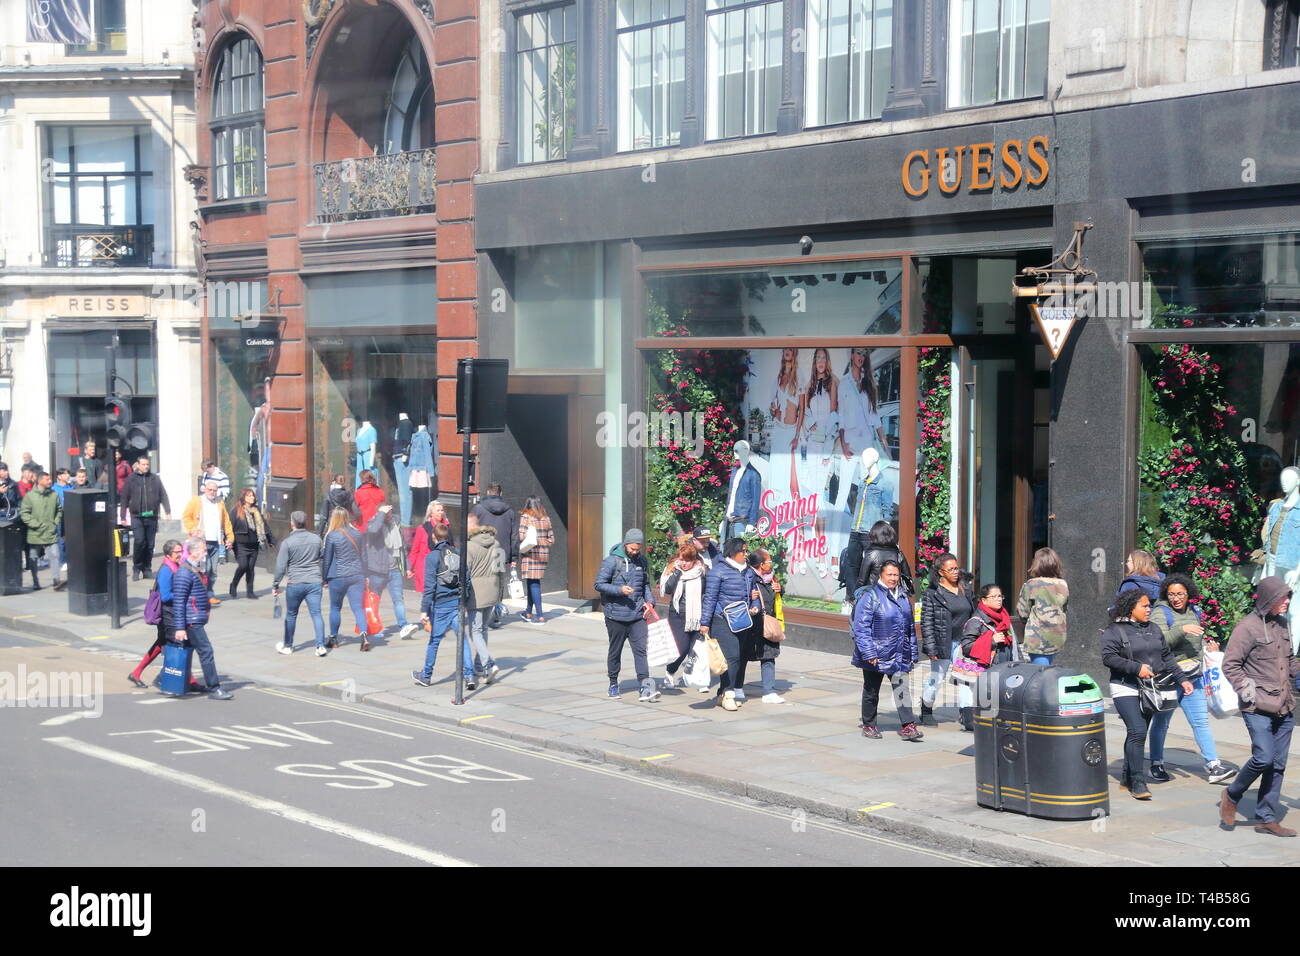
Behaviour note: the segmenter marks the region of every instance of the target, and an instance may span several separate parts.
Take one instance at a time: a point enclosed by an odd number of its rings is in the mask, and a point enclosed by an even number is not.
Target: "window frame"
[[[613,150],[617,153],[643,152],[647,150],[673,148],[681,145],[681,126],[685,116],[687,96],[686,83],[691,71],[686,67],[692,54],[689,40],[691,9],[690,0],[681,0],[681,13],[622,27],[618,25],[617,0],[616,0],[612,30],[613,65],[612,76],[615,92]],[[624,87],[623,79],[622,39],[646,31],[652,34],[665,27],[669,27],[669,38],[671,43],[673,28],[678,25],[681,30],[680,54],[683,71],[681,92],[682,100],[678,127],[674,132],[671,128],[671,103],[667,106],[669,119],[665,121],[665,128],[669,141],[664,143],[652,143],[646,146],[624,145],[622,139],[626,123],[630,124],[631,94],[637,87]],[[674,50],[669,51],[669,76],[665,84],[651,84],[650,89],[657,94],[665,85],[670,88],[674,82],[671,72]],[[670,141],[675,131],[676,142]]]
[[[1051,11],[1048,5],[1046,44],[1043,51],[1044,73],[1044,90],[1038,93],[1003,97],[1004,75],[1003,70],[1004,48],[1004,9],[1007,4],[1015,3],[1023,6],[1025,15],[1023,27],[1027,35],[1030,24],[1028,17],[1029,6],[1036,0],[997,0],[996,22],[997,50],[995,60],[993,84],[996,91],[993,100],[974,101],[973,74],[975,59],[973,52],[967,70],[961,70],[961,45],[964,39],[959,16],[962,0],[946,0],[947,48],[945,56],[944,105],[945,111],[985,108],[1004,104],[1045,99],[1049,62],[1051,31]],[[964,101],[963,97],[954,97],[953,92],[958,84],[964,87],[963,81],[968,73],[972,76],[971,102]],[[1020,66],[1022,88],[1026,85],[1030,46],[1025,43]],[[976,12],[973,7],[982,0],[972,0],[972,19]]]
[[[265,108],[265,63],[260,49],[251,36],[242,33],[234,36],[223,45],[217,56],[217,64],[214,70],[209,109],[209,129],[211,140],[212,200],[216,202],[234,201],[265,196],[266,186]],[[260,94],[261,104],[257,109],[220,113],[224,93],[234,81],[256,79],[256,87]],[[234,51],[244,43],[255,57],[256,70],[235,74],[226,72],[234,68]],[[241,169],[252,168],[253,182],[251,191],[238,191],[237,187],[241,180]],[[250,160],[235,159],[236,150],[254,145],[256,155]],[[251,132],[255,135],[257,143],[240,142],[241,135]]]
[[[517,141],[514,145],[514,165],[528,166],[565,161],[577,137],[577,121],[582,94],[579,84],[579,54],[581,45],[578,4],[572,0],[564,2],[510,10],[508,24],[511,33],[508,54],[511,58],[512,84],[515,112],[513,133]],[[562,50],[566,47],[572,48],[574,107],[572,113],[562,110],[560,156],[548,155],[555,148],[549,137],[545,146],[540,148],[532,136],[524,138],[525,104],[528,100],[524,95],[525,72],[523,66],[525,57],[539,51]],[[523,17],[548,16],[556,10],[563,10],[566,34],[570,32],[567,25],[572,17],[572,39],[537,47],[522,48],[518,43]],[[548,108],[551,100],[550,79],[562,53],[557,55],[557,63],[553,65],[548,52],[545,100]],[[536,153],[544,154],[536,159]]]
[[[135,124],[41,124],[43,162],[50,165],[45,193],[46,226],[61,226],[115,228],[114,224],[82,221],[78,214],[81,180],[101,180],[100,187],[105,197],[104,207],[112,206],[108,198],[109,179],[133,179],[134,191],[134,209],[132,221],[120,224],[121,228],[156,225],[151,221],[145,221],[144,180],[148,177],[151,186],[154,170],[141,170],[141,159],[150,145],[152,130],[150,126]],[[77,172],[76,130],[120,129],[132,131],[132,169],[112,172]],[[68,132],[68,172],[58,172],[53,169],[54,154],[53,135],[62,129]],[[69,218],[67,222],[59,221],[55,199],[55,186],[64,180],[69,184]]]
[[[810,42],[803,54],[805,61],[801,109],[803,129],[822,129],[853,124],[879,121],[887,102],[890,88],[894,53],[893,38],[894,21],[898,16],[898,5],[908,0],[890,0],[890,33],[889,44],[883,48],[876,45],[876,25],[879,18],[878,8],[883,0],[847,0],[851,2],[870,2],[872,31],[871,42],[866,58],[868,76],[874,80],[876,68],[876,55],[879,50],[887,50],[890,60],[890,69],[885,78],[884,94],[881,98],[881,113],[871,113],[870,108],[864,117],[820,122],[811,114],[813,99],[811,92],[814,87],[813,78],[825,73],[824,61],[820,56],[820,49],[813,49]],[[835,0],[804,0],[804,31],[806,36],[810,36],[814,3],[831,3]],[[876,94],[874,82],[868,82],[867,98],[873,102]],[[826,98],[826,89],[819,91],[822,99]],[[853,54],[851,50],[848,54],[852,63]]]
[[[126,56],[128,52],[129,36],[127,29],[126,0],[94,0],[92,10],[95,33],[93,41],[86,44],[64,44],[64,54],[71,57]],[[121,28],[120,33],[124,38],[121,49],[113,49],[107,46],[108,38],[104,29],[104,7],[113,2],[121,12],[120,22]]]
[[[752,130],[746,128],[738,133],[727,133],[722,130],[721,121],[718,115],[721,111],[713,108],[716,79],[712,68],[710,22],[712,18],[726,17],[736,12],[745,12],[745,26],[748,26],[748,11],[768,7],[775,8],[780,19],[779,38],[780,62],[776,65],[783,86],[784,71],[793,68],[787,53],[788,38],[784,30],[785,6],[793,0],[702,0],[703,33],[701,47],[701,69],[697,72],[704,80],[696,94],[703,104],[702,142],[718,142],[778,134],[779,129],[780,91],[772,113],[773,119],[770,129]],[[742,125],[746,124],[749,111],[750,68],[747,62],[740,73],[745,94],[742,106]],[[708,9],[710,1],[721,4],[713,10]],[[742,29],[742,41],[746,33]],[[770,63],[763,69],[771,69]]]

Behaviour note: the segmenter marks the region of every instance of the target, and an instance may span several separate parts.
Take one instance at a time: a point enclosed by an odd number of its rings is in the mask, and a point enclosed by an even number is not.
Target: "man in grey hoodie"
[[[323,590],[321,567],[322,543],[321,538],[306,529],[307,515],[301,511],[294,511],[290,517],[292,532],[279,546],[273,582],[272,595],[278,599],[281,585],[287,578],[286,606],[283,641],[275,646],[280,654],[292,654],[298,610],[305,599],[315,630],[317,656],[323,656],[327,653],[321,609],[321,601]]]

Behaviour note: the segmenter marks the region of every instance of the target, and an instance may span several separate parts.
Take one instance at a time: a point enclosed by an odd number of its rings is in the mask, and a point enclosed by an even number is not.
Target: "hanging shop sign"
[[[1058,359],[1077,319],[1082,305],[1097,292],[1097,272],[1083,265],[1082,246],[1084,233],[1094,225],[1091,221],[1077,221],[1073,223],[1074,234],[1072,240],[1060,254],[1044,267],[1024,267],[1013,279],[1012,294],[1017,297],[1034,299],[1029,306],[1042,339],[1049,349],[1052,361]]]
[[[1069,306],[1054,306],[1042,305],[1031,302],[1029,307],[1043,341],[1048,347],[1053,361],[1058,360],[1078,316],[1078,307],[1073,305]]]
[[[939,148],[912,150],[903,160],[901,172],[902,187],[909,196],[920,199],[929,193],[932,181],[943,195],[955,195],[963,190],[974,193],[990,191],[997,187],[1007,192],[1023,186],[1036,187],[1046,182],[1050,172],[1048,136],[1039,135],[1026,140],[1012,139],[1000,143],[986,142]]]

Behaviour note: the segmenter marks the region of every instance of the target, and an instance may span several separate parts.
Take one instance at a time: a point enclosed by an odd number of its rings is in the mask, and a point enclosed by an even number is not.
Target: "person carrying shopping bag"
[[[667,616],[679,656],[667,665],[667,686],[686,686],[685,678],[678,673],[700,633],[703,591],[707,568],[693,539],[685,534],[677,539],[678,551],[665,568],[660,579],[660,591],[669,604]],[[709,686],[699,688],[702,693],[708,693]]]

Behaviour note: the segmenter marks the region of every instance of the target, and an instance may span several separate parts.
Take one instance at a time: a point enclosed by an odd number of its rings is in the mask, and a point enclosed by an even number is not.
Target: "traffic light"
[[[127,429],[123,443],[123,451],[124,457],[129,458],[134,455],[145,452],[154,447],[156,432],[155,424],[145,422],[133,424]]]
[[[109,448],[121,448],[127,436],[127,432],[131,424],[130,400],[115,396],[111,396],[105,399],[106,429],[106,440]]]

